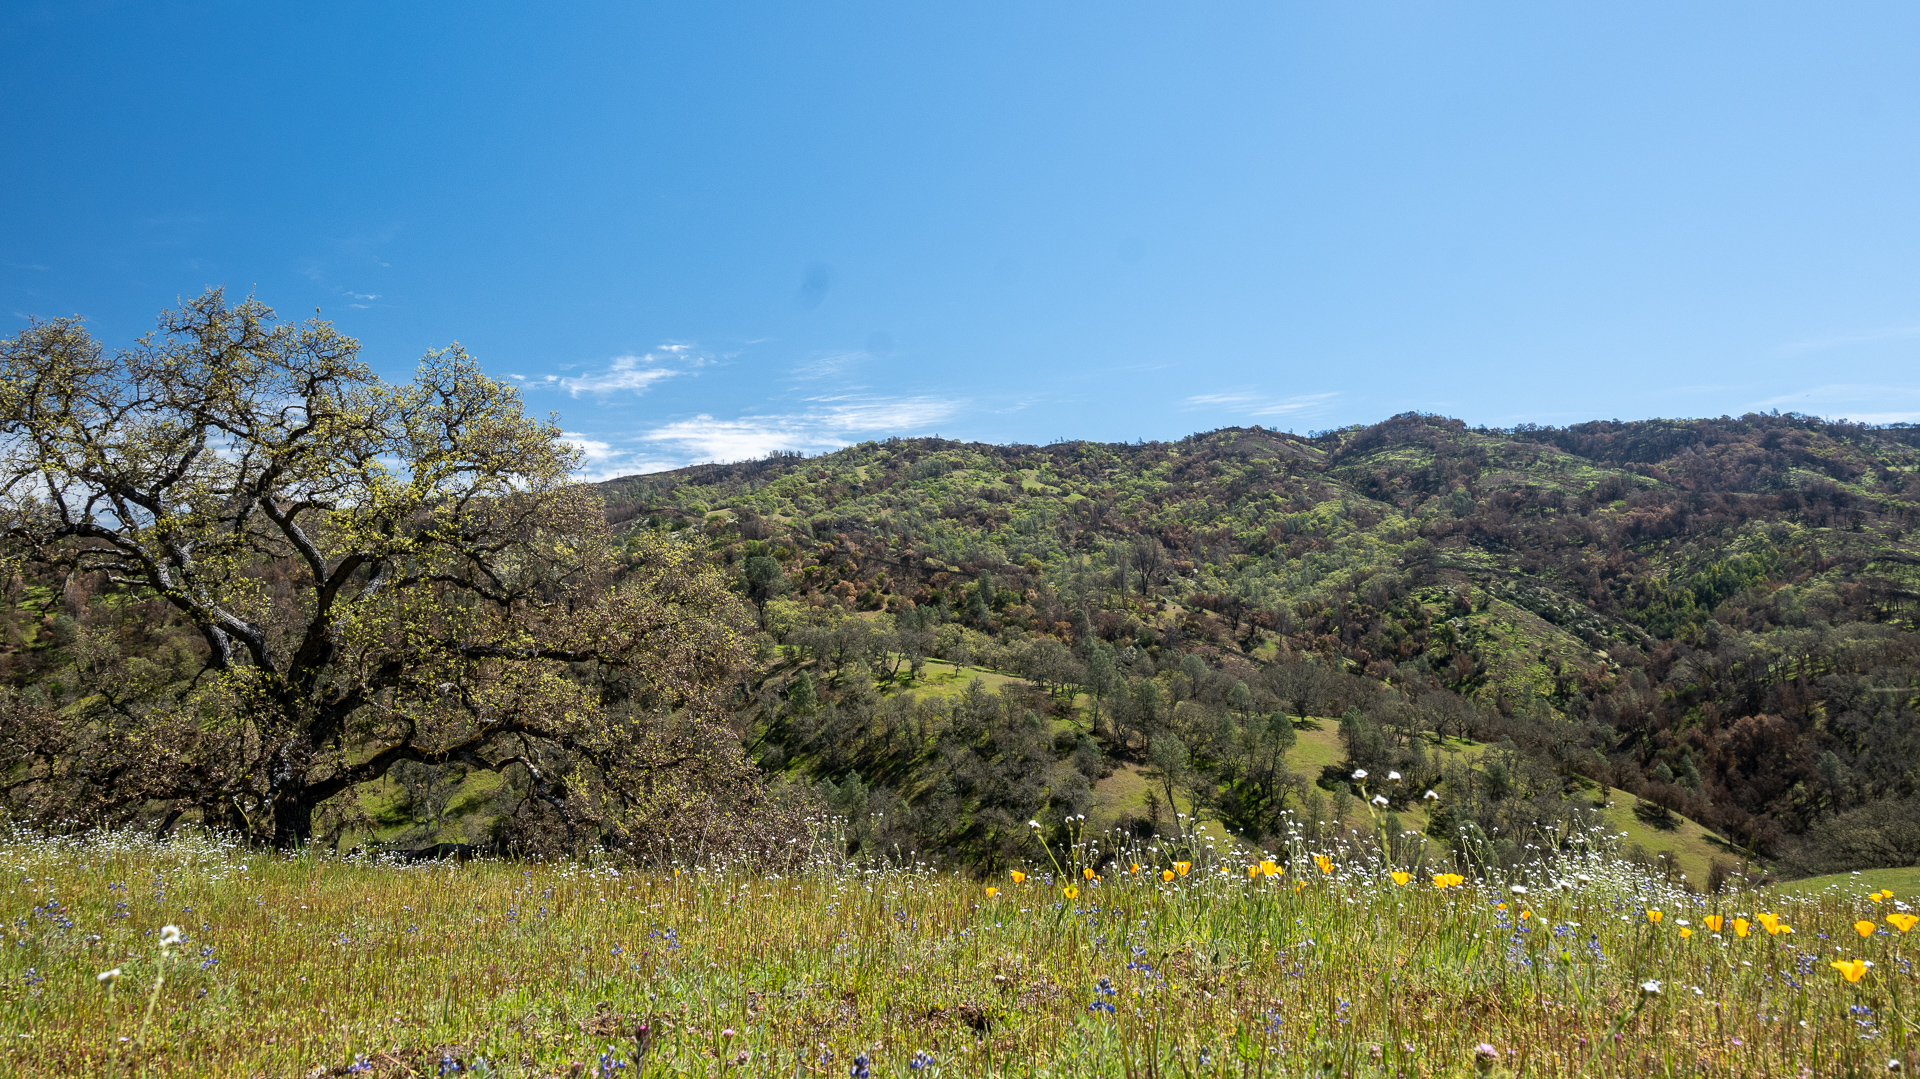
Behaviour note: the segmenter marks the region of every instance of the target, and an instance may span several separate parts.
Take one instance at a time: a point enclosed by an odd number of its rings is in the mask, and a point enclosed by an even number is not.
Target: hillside
[[[1060,838],[1087,819],[1147,838],[1206,835],[1276,852],[1293,836],[1327,848],[1373,846],[1416,862],[1435,844],[1488,863],[1515,864],[1526,848],[1596,833],[1703,888],[1765,871],[1794,876],[1920,864],[1920,631],[1920,428],[1843,425],[1793,415],[1489,430],[1438,417],[1411,415],[1304,438],[1258,428],[1211,431],[1172,443],[994,446],[915,438],[621,479],[597,485],[624,574],[664,551],[696,552],[721,568],[759,620],[751,671],[730,697],[735,727],[781,813],[846,816],[850,850],[876,858],[925,857],[993,871],[1025,849],[1032,823]],[[201,635],[158,597],[90,573],[56,574],[23,562],[10,579],[0,630],[0,678],[25,703],[77,718],[113,707],[115,678],[185,689],[202,663]],[[489,769],[424,755],[343,793],[318,814],[317,835],[337,847],[511,846],[501,820],[527,794]],[[253,571],[268,592],[299,583],[298,565],[265,560]],[[343,759],[376,747],[340,744]]]
[[[1914,797],[1920,748],[1916,584],[1920,582],[1920,428],[1843,425],[1793,415],[1488,430],[1437,417],[1413,415],[1305,438],[1257,428],[1216,430],[1173,443],[994,446],[922,439],[867,443],[818,458],[787,456],[609,481],[600,487],[616,525],[696,535],[737,570],[783,650],[760,689],[757,741],[773,751],[770,769],[812,779],[881,778],[912,807],[930,804],[932,744],[883,746],[841,730],[825,754],[798,745],[782,701],[802,669],[831,707],[857,651],[829,641],[843,619],[863,623],[861,646],[899,657],[900,671],[866,668],[883,694],[909,685],[913,654],[994,665],[1037,688],[1030,710],[1077,718],[1099,761],[1081,760],[1088,785],[1116,765],[1148,770],[1154,733],[1173,730],[1187,746],[1203,800],[1233,802],[1247,769],[1220,741],[1246,742],[1252,716],[1363,713],[1384,728],[1381,760],[1407,759],[1417,742],[1464,734],[1506,745],[1514,792],[1536,802],[1588,787],[1621,788],[1730,838],[1731,846],[1831,870],[1795,839],[1846,810]],[[963,795],[944,810],[967,815],[981,807]],[[1896,839],[1887,858],[1920,857]],[[1068,809],[1076,784],[1057,776]],[[1076,751],[1062,738],[1056,764]]]

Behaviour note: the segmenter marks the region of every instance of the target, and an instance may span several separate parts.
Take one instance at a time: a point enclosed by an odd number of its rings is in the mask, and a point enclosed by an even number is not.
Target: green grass
[[[1824,893],[1832,893],[1840,896],[1853,897],[1883,889],[1892,890],[1897,897],[1920,897],[1920,866],[1903,868],[1875,869],[1828,875],[1785,882],[1773,886],[1772,890],[1781,895],[1808,896]]]
[[[1613,791],[1609,806],[1600,813],[1611,831],[1624,837],[1620,842],[1626,847],[1639,846],[1650,855],[1666,853],[1693,887],[1704,888],[1707,883],[1711,860],[1717,859],[1735,868],[1745,860],[1744,853],[1698,823],[1679,815],[1674,815],[1675,826],[1671,829],[1656,828],[1639,819],[1633,809],[1638,799],[1624,791]]]
[[[1499,1054],[1486,1073],[1537,1076],[1870,1074],[1894,1056],[1915,1065],[1913,949],[1920,935],[1855,936],[1852,923],[1896,908],[1833,892],[1699,897],[1598,855],[1528,868],[1522,897],[1501,876],[1439,891],[1421,874],[1398,886],[1376,864],[1338,863],[1322,874],[1299,848],[1289,855],[1304,872],[1249,880],[1242,864],[1091,837],[1073,849],[1031,850],[1027,881],[982,883],[951,874],[811,864],[772,876],[715,866],[649,871],[568,864],[375,865],[363,861],[273,857],[214,842],[0,840],[7,933],[0,957],[0,1072],[15,1075],[339,1076],[359,1056],[379,1075],[436,1075],[443,1059],[488,1076],[592,1075],[604,1052],[625,1077],[679,1075],[844,1075],[860,1053],[878,1076],[906,1076],[914,1052],[932,1056],[920,1075],[1122,1076],[1207,1075],[1473,1076],[1477,1043]],[[1708,913],[1751,917],[1761,909],[1781,916],[1796,932],[1723,939],[1705,929]],[[1836,954],[1875,962],[1857,985],[1828,967]],[[163,924],[180,925],[187,940],[166,952],[156,942]],[[1196,863],[1188,876],[1159,880],[1175,858]]]

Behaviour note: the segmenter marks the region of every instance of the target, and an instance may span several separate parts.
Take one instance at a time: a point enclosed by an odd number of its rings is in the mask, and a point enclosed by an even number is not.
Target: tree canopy
[[[189,623],[198,645],[168,662],[81,641],[78,692],[54,701],[37,686],[0,691],[0,785],[15,808],[43,819],[155,820],[163,830],[186,815],[285,847],[313,839],[321,807],[407,761],[497,772],[513,795],[501,836],[538,847],[602,843],[641,851],[744,823],[761,790],[724,720],[726,695],[744,662],[745,609],[702,554],[657,536],[627,549],[614,545],[597,494],[568,478],[576,458],[555,424],[529,419],[514,388],[486,377],[457,345],[427,354],[410,384],[386,384],[359,357],[359,344],[323,321],[283,324],[257,299],[232,304],[216,289],[163,316],[158,330],[130,349],[108,352],[77,318],[36,324],[0,345],[0,521],[11,557],[96,581],[101,591]]]

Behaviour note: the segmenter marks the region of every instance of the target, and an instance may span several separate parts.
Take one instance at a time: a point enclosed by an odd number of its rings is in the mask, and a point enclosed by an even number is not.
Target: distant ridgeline
[[[1490,430],[1410,413],[1309,438],[1260,429],[1221,429],[1171,443],[996,446],[929,439],[889,439],[810,459],[792,455],[608,481],[599,486],[616,529],[671,531],[709,546],[758,609],[769,640],[741,722],[762,769],[807,784],[855,818],[856,842],[875,850],[945,850],[991,864],[1019,847],[1029,818],[1081,813],[1174,836],[1190,811],[1258,841],[1279,830],[1290,807],[1314,822],[1353,807],[1352,769],[1402,773],[1387,809],[1441,840],[1574,823],[1623,788],[1656,827],[1680,814],[1718,833],[1730,862],[1752,853],[1799,873],[1920,863],[1920,634],[1914,626],[1920,589],[1920,427],[1840,424],[1791,414]],[[1338,719],[1338,762],[1303,777],[1294,719]],[[1476,755],[1434,752],[1451,737],[1492,744]]]

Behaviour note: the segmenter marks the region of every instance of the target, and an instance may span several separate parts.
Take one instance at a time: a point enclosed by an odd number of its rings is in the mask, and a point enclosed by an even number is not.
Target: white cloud
[[[1759,411],[1774,409],[1873,424],[1920,421],[1920,387],[1909,387],[1856,384],[1828,384],[1803,389],[1752,403],[1746,410]]]
[[[1866,330],[1837,333],[1783,344],[1776,349],[1777,354],[1786,355],[1823,351],[1863,344],[1902,339],[1920,336],[1920,326],[1894,326]]]
[[[668,423],[644,433],[641,438],[648,442],[676,447],[689,462],[744,460],[783,450],[822,451],[849,445],[865,436],[920,430],[955,413],[962,402],[932,397],[882,398],[848,395],[810,399],[811,408],[791,413],[722,419],[706,414]]]
[[[1220,393],[1196,395],[1186,398],[1184,403],[1188,409],[1205,408],[1223,409],[1254,417],[1278,416],[1315,411],[1337,394],[1330,392],[1274,399],[1251,393]]]
[[[577,377],[549,377],[548,382],[555,382],[576,398],[585,393],[603,394],[624,391],[643,393],[654,383],[682,373],[679,369],[659,365],[667,360],[680,358],[679,354],[686,346],[663,346],[642,356],[626,355],[614,358],[605,369]]]

